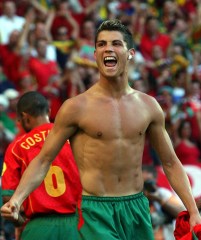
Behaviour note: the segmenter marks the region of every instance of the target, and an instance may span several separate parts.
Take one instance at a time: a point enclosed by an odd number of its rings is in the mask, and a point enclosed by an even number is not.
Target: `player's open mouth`
[[[110,57],[106,57],[104,58],[104,62],[105,66],[110,67],[114,67],[117,63],[117,59],[115,57],[111,56]]]

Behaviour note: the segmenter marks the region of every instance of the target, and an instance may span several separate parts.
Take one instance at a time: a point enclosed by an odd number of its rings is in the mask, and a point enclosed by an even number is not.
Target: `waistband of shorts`
[[[31,219],[38,218],[59,218],[66,217],[64,218],[72,217],[76,215],[76,213],[67,213],[63,214],[59,213],[36,213],[38,214],[33,214],[35,215],[31,216]]]
[[[135,194],[124,196],[119,196],[115,197],[111,196],[113,197],[108,196],[104,197],[106,196],[94,196],[82,195],[82,200],[98,201],[103,202],[115,202],[126,201],[133,200],[144,197],[144,196],[143,192],[140,192]]]

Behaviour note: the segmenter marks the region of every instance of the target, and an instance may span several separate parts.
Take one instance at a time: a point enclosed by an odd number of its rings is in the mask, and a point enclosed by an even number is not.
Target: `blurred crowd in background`
[[[65,100],[83,92],[95,83],[99,76],[94,56],[94,41],[96,29],[103,20],[118,18],[129,28],[133,35],[134,45],[136,52],[135,57],[129,62],[129,83],[131,87],[155,97],[164,111],[166,119],[166,127],[173,143],[177,155],[183,164],[192,164],[199,165],[201,160],[201,0],[177,0],[173,1],[157,0],[120,0],[17,0],[13,1],[7,0],[0,0],[0,143],[0,160],[1,172],[4,153],[9,143],[23,132],[17,121],[15,110],[16,103],[20,95],[28,91],[35,90],[44,94],[49,101],[51,109],[50,119],[53,123],[58,110]],[[147,140],[146,142],[142,164],[160,166],[160,161]]]

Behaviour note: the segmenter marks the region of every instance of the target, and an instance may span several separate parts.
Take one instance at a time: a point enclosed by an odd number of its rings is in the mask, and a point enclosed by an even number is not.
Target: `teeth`
[[[116,58],[114,57],[105,57],[104,61],[105,59],[105,61],[116,60]]]

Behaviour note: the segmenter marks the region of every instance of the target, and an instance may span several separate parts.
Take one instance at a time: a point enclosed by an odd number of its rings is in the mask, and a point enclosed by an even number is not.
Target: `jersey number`
[[[53,197],[58,197],[62,195],[66,190],[66,187],[65,180],[63,172],[61,168],[57,166],[51,166],[44,180],[44,182],[45,188],[48,194]]]

